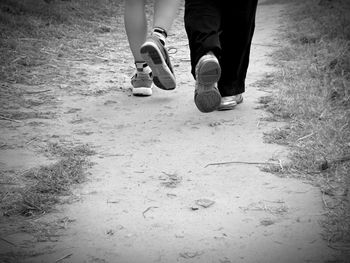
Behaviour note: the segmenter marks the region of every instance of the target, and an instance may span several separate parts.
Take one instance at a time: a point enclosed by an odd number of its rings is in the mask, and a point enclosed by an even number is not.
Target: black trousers
[[[222,72],[218,85],[221,96],[230,96],[239,94],[245,92],[245,83],[246,75],[249,63],[250,48],[255,26],[255,19],[257,4],[258,0],[185,0],[185,12],[184,19],[185,27],[189,42],[191,60],[192,74],[195,78],[195,67],[199,59],[209,51],[211,51],[218,57]]]

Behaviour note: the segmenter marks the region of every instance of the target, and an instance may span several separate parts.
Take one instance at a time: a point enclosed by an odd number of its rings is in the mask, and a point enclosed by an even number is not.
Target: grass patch
[[[95,1],[91,0],[59,1],[60,0],[48,2],[41,0],[3,0],[0,4],[0,9],[1,17],[0,21],[1,37],[16,37],[29,37],[44,39],[42,38],[53,37],[59,38],[73,34],[75,30],[89,31],[96,26],[94,22],[100,23],[118,14],[116,9],[122,1],[102,0]],[[8,28],[13,28],[17,30],[11,32]]]
[[[32,169],[24,173],[21,177],[23,181],[23,187],[15,188],[3,198],[1,207],[5,216],[11,216],[20,215],[28,217],[35,215],[47,213],[53,209],[55,205],[62,202],[62,197],[71,195],[71,187],[85,181],[86,168],[91,164],[86,158],[95,153],[85,145],[68,148],[62,147],[55,144],[50,146],[48,151],[55,156],[59,156],[59,160],[53,164]]]
[[[273,58],[279,69],[273,76],[274,91],[270,98],[262,98],[263,107],[277,119],[287,122],[286,126],[267,134],[265,138],[267,142],[286,145],[291,148],[290,162],[284,172],[288,171],[289,175],[300,177],[307,179],[320,187],[323,194],[324,206],[327,213],[327,219],[322,223],[325,230],[324,236],[331,244],[340,243],[347,245],[341,247],[345,251],[350,248],[350,196],[349,192],[350,182],[350,40],[350,2],[341,0],[325,1],[296,1],[286,14],[287,18],[282,39],[286,39],[282,48],[273,53]]]
[[[99,54],[103,51],[98,37],[103,34],[114,32],[123,26],[121,12],[122,1],[104,0],[92,1],[94,0],[54,1],[32,0],[2,0],[0,4],[0,78],[3,82],[36,85],[59,83],[64,82],[68,73],[64,70],[68,60],[82,60],[92,53]]]

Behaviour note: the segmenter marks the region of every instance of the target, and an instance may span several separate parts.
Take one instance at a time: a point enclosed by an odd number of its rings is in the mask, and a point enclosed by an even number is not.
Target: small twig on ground
[[[42,211],[44,210],[39,207],[33,204],[27,200],[23,200],[24,203],[28,208],[35,209],[38,211]]]
[[[55,263],[59,262],[63,260],[72,256],[73,254],[74,253],[69,253],[71,254],[68,254],[65,256],[61,258],[56,260]]]
[[[322,198],[324,205],[324,206],[327,210],[329,208],[324,196],[326,195],[324,194],[326,193],[322,192]]]
[[[56,69],[59,69],[59,67],[55,65],[51,64],[47,64],[47,66],[52,67]]]
[[[153,208],[159,208],[155,206],[151,206],[149,207],[144,211],[143,210],[143,214],[142,212],[144,218],[147,218],[145,217],[145,213],[146,213]]]
[[[13,246],[17,247],[17,245],[1,237],[0,236],[0,240],[1,240]]]
[[[21,56],[16,58],[10,63],[14,63],[22,59],[26,58],[26,56]]]
[[[120,203],[120,200],[115,201],[111,201],[107,200],[107,203],[110,203],[115,204]]]
[[[225,162],[211,163],[206,165],[205,168],[209,166],[225,165],[228,164],[241,164],[258,165],[277,165],[282,166],[279,164],[268,162],[252,162],[236,161],[228,161],[230,162]]]
[[[47,90],[34,91],[30,91],[24,92],[27,94],[36,94],[43,93],[51,91],[51,89],[49,89]]]
[[[339,157],[332,160],[329,161],[336,162],[342,162],[349,161],[350,159],[350,155],[346,155],[348,156]]]
[[[0,119],[5,120],[6,120],[14,122],[21,123],[21,121],[9,118],[2,115],[0,115]]]
[[[109,61],[109,58],[107,58],[95,55],[95,58],[99,59],[103,61]]]
[[[267,44],[259,43],[252,43],[252,45],[264,46],[271,47],[280,47],[280,45],[271,44],[265,43]]]
[[[31,140],[26,143],[26,145],[28,145],[35,141],[36,139],[37,141],[37,137],[33,138]]]
[[[262,201],[273,203],[284,203],[286,202],[282,200],[272,201],[268,200],[264,200]]]
[[[303,140],[314,135],[314,133],[310,133],[312,134],[309,134],[298,139],[296,140],[299,141]]]

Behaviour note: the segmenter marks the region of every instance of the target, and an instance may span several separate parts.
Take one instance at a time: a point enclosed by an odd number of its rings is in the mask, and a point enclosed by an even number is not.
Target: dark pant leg
[[[223,11],[222,18],[222,33],[220,36],[220,41],[222,49],[222,55],[220,59],[220,63],[222,70],[222,74],[218,86],[222,96],[230,96],[239,94],[245,92],[245,81],[248,67],[251,44],[255,26],[255,19],[257,4],[257,0],[237,0],[233,1],[224,1],[222,7]]]
[[[184,19],[185,27],[189,43],[191,62],[191,72],[195,79],[195,67],[199,59],[209,51],[212,51],[218,57],[220,57],[221,47],[219,38],[219,34],[221,23],[221,11],[219,3],[222,0],[185,0],[185,10]]]

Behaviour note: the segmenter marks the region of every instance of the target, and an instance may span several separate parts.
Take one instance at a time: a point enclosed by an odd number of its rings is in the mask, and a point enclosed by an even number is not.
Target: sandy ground
[[[285,157],[287,151],[279,146],[264,143],[262,134],[282,124],[263,121],[267,113],[257,109],[259,97],[266,95],[257,84],[265,75],[274,70],[269,56],[274,46],[278,44],[277,34],[281,22],[283,5],[259,5],[248,76],[244,103],[232,111],[203,114],[196,109],[193,100],[194,82],[190,73],[189,52],[183,24],[183,8],[175,22],[169,44],[177,48],[176,54],[172,55],[178,86],[175,91],[163,91],[156,88],[152,97],[144,98],[130,96],[130,85],[131,59],[125,38],[118,39],[118,46],[111,46],[110,59],[99,59],[93,63],[75,62],[70,64],[71,71],[82,76],[85,81],[62,89],[59,94],[60,103],[57,110],[62,114],[48,126],[38,131],[42,134],[54,134],[60,138],[92,145],[98,154],[92,157],[94,164],[90,170],[89,181],[73,191],[78,201],[59,207],[57,212],[37,219],[43,223],[63,219],[68,223],[55,242],[30,243],[31,236],[7,236],[7,240],[17,244],[30,244],[34,250],[46,252],[36,258],[30,258],[27,262],[118,262],[124,263],[173,262],[244,262],[275,263],[326,262],[333,258],[335,251],[331,250],[321,236],[322,201],[319,189],[299,180],[279,177],[261,171],[258,165],[248,163],[277,162]],[[14,157],[9,150],[1,154],[2,165],[21,166],[13,159],[22,158],[20,164],[28,166],[41,160],[30,158],[23,150],[21,156]],[[106,45],[115,42],[115,34],[104,34],[100,41]],[[213,165],[208,164],[234,161],[243,163]],[[2,249],[11,250],[11,244],[1,243]]]

